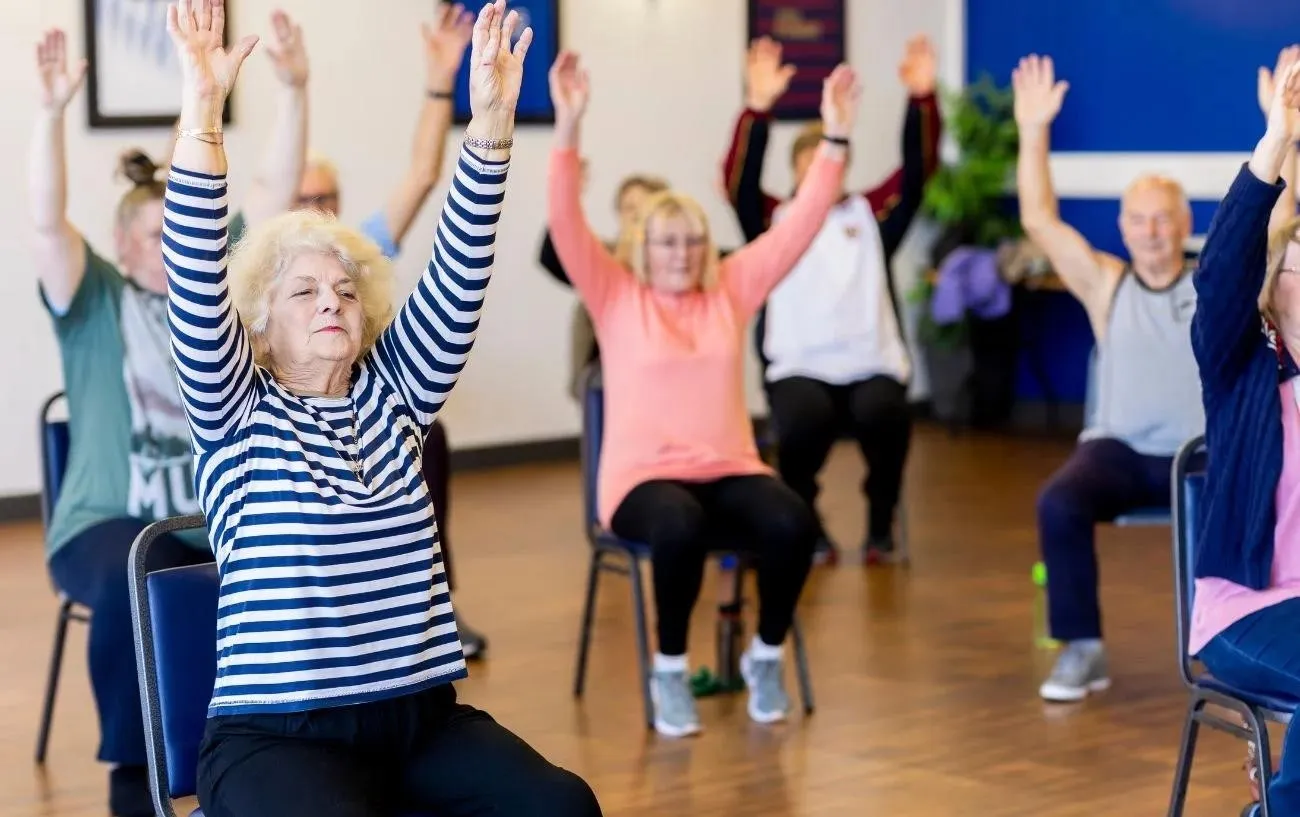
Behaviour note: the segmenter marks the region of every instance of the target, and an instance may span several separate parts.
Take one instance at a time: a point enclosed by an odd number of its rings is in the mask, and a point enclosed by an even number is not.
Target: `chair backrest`
[[[70,439],[68,421],[63,419],[53,419],[52,408],[66,397],[63,391],[51,395],[43,404],[40,411],[39,432],[41,451],[42,484],[41,499],[42,522],[47,529],[64,480],[70,449]]]
[[[1172,468],[1172,532],[1174,567],[1176,631],[1180,670],[1184,683],[1190,686],[1195,681],[1188,645],[1195,576],[1194,556],[1197,548],[1206,477],[1205,471],[1208,454],[1203,436],[1198,436],[1184,443],[1175,457]]]
[[[587,365],[580,376],[580,393],[582,401],[582,431],[580,439],[580,458],[583,489],[584,522],[590,535],[599,528],[597,502],[597,479],[603,433],[603,403],[604,397],[602,371],[598,360]]]
[[[216,631],[219,577],[215,563],[145,572],[150,546],[162,535],[206,525],[202,516],[176,517],[151,524],[142,531],[133,546],[129,566],[132,615],[152,790],[158,814],[171,814],[170,799],[195,794],[199,748],[216,677]]]

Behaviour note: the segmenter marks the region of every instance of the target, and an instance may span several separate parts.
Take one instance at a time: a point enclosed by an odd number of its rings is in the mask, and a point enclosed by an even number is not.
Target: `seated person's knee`
[[[553,774],[548,776],[538,785],[534,801],[540,807],[537,813],[551,815],[558,817],[601,817],[602,813],[599,803],[591,787],[575,773],[556,767]]]
[[[1057,480],[1051,480],[1043,487],[1038,496],[1036,506],[1037,514],[1039,521],[1049,523],[1056,520],[1072,519],[1078,516],[1080,512],[1079,502],[1068,486]]]

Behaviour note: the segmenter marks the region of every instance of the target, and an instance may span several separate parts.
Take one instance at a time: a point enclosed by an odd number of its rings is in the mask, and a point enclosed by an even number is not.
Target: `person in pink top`
[[[592,319],[601,352],[606,406],[597,491],[599,521],[620,537],[649,544],[652,554],[658,644],[651,681],[656,730],[671,737],[695,734],[701,729],[689,683],[686,650],[689,618],[700,589],[712,532],[726,532],[751,545],[757,562],[760,610],[757,635],[741,659],[751,719],[764,724],[784,720],[790,704],[782,681],[782,646],[810,566],[818,527],[808,507],[759,457],[745,400],[743,359],[747,326],[768,295],[810,246],[841,190],[848,139],[861,95],[853,70],[842,64],[825,80],[821,108],[826,136],[785,220],[759,238],[720,260],[700,204],[678,191],[665,190],[648,198],[634,227],[627,266],[616,259],[589,227],[580,204],[579,128],[589,97],[589,80],[575,53],[561,53],[550,71],[550,88],[556,115],[555,144],[550,157],[548,223],[558,256]]]
[[[1187,649],[1219,680],[1250,693],[1300,699],[1300,543],[1300,348],[1300,219],[1295,218],[1296,143],[1300,136],[1300,46],[1285,50],[1275,75],[1261,69],[1260,96],[1267,115],[1267,130],[1220,204],[1208,234],[1195,280],[1199,303],[1192,325],[1192,343],[1203,383],[1208,457],[1205,492],[1195,524],[1194,591]],[[1279,773],[1269,786],[1268,805],[1272,814],[1300,814],[1299,718],[1288,727]],[[1257,802],[1242,814],[1256,813]],[[1257,779],[1252,794],[1260,799]]]

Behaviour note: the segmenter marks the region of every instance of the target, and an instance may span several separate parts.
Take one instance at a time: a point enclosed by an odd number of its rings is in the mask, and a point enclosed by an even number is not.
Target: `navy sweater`
[[[1205,499],[1195,556],[1195,577],[1219,577],[1254,590],[1268,587],[1272,568],[1275,519],[1275,491],[1282,470],[1283,442],[1278,385],[1297,370],[1279,341],[1270,339],[1257,308],[1257,297],[1265,279],[1269,217],[1285,183],[1269,184],[1257,179],[1244,164],[1213,218],[1194,281],[1199,298],[1192,325],[1192,343],[1202,382],[1208,456]]]

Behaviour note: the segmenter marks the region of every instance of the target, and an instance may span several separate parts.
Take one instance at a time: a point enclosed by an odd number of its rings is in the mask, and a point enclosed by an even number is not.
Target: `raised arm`
[[[607,302],[618,287],[629,285],[632,274],[618,262],[590,227],[581,206],[582,168],[579,156],[580,127],[589,97],[590,85],[586,71],[580,67],[578,54],[563,51],[552,66],[549,76],[550,90],[556,114],[554,141],[549,164],[547,209],[548,231],[559,261],[596,324],[600,323]]]
[[[750,315],[758,310],[772,289],[788,274],[816,237],[835,202],[841,197],[848,140],[856,114],[860,92],[855,75],[847,65],[839,65],[824,82],[821,110],[825,136],[807,173],[790,206],[789,215],[758,238],[733,253],[722,263],[720,281],[741,315]]]
[[[1300,114],[1293,110],[1287,110],[1287,126],[1290,137],[1287,153],[1279,174],[1289,193],[1279,197],[1270,217],[1269,232],[1279,228],[1295,217],[1296,213],[1297,166],[1297,144],[1300,140]],[[1258,71],[1257,84],[1257,98],[1267,123],[1277,89],[1276,80],[1286,76],[1292,65],[1300,61],[1300,45],[1291,45],[1281,50],[1273,71],[1261,66]]]
[[[782,45],[766,36],[755,40],[747,51],[746,74],[746,106],[736,123],[723,167],[727,197],[735,212],[746,241],[753,241],[767,229],[779,200],[761,189],[763,165],[770,130],[771,108],[785,92],[796,70],[794,66],[781,64]]]
[[[290,209],[295,206],[303,175],[307,149],[309,65],[301,28],[284,13],[277,10],[271,15],[272,37],[265,49],[271,60],[276,77],[280,84],[278,89],[275,121],[256,174],[243,204],[244,215],[249,226],[255,225]]]
[[[168,277],[169,324],[173,356],[177,366],[183,400],[197,448],[220,444],[243,418],[254,393],[254,373],[251,347],[231,302],[226,273],[228,217],[226,180],[227,166],[221,126],[221,112],[242,63],[257,42],[256,36],[245,37],[228,52],[222,47],[225,24],[224,0],[182,0],[168,5],[168,31],[177,48],[183,74],[181,112],[164,207],[163,255]]]
[[[438,181],[444,159],[446,142],[453,115],[454,84],[475,23],[475,17],[460,4],[441,3],[435,23],[422,25],[426,70],[424,99],[416,126],[409,165],[389,196],[383,210],[384,225],[394,245],[399,247]]]
[[[87,68],[85,60],[80,60],[70,69],[67,63],[66,36],[62,30],[54,29],[47,32],[37,47],[37,65],[41,82],[41,98],[32,133],[28,166],[28,207],[32,220],[30,233],[36,271],[47,301],[55,313],[65,313],[70,306],[84,274],[86,260],[85,245],[82,236],[68,220],[66,214],[67,184],[64,113],[67,105],[84,81]]]
[[[1019,131],[1019,152],[1017,179],[1021,222],[1029,238],[1043,250],[1057,275],[1088,312],[1095,327],[1104,324],[1103,316],[1123,267],[1114,257],[1095,251],[1080,233],[1060,219],[1049,167],[1050,128],[1060,108],[1069,83],[1055,81],[1052,58],[1033,55],[1022,59],[1013,76],[1015,116]]]
[[[1294,198],[1279,175],[1287,158],[1296,130],[1300,130],[1300,63],[1293,63],[1274,89],[1264,135],[1216,210],[1193,278],[1198,297],[1191,329],[1192,345],[1209,403],[1214,394],[1228,390],[1256,345],[1263,342],[1258,309],[1258,297],[1266,276],[1269,221],[1279,197]]]
[[[896,253],[921,206],[925,186],[938,167],[941,121],[935,93],[937,72],[934,50],[928,39],[922,36],[909,40],[899,73],[909,93],[909,100],[902,131],[902,166],[881,185],[865,194],[880,225],[884,257],[889,260]]]
[[[511,42],[520,20],[517,11],[505,12],[505,0],[484,5],[472,27],[470,98],[472,115],[459,156],[457,170],[443,207],[429,263],[418,284],[388,328],[382,333],[370,357],[377,370],[393,384],[423,426],[431,425],[459,376],[473,344],[493,264],[497,224],[503,204],[524,58],[532,39],[532,29],[525,28],[512,49]]]

